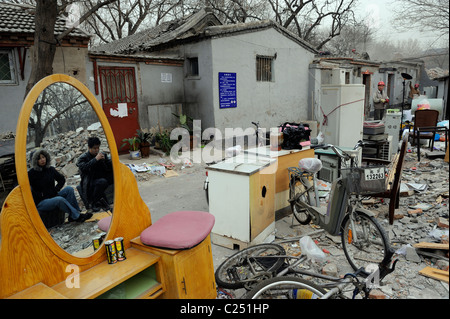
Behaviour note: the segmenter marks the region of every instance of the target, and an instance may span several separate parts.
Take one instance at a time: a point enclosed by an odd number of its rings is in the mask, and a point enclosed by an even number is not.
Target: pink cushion
[[[214,225],[215,219],[213,215],[207,212],[197,211],[177,211],[169,214],[161,218],[142,232],[140,238],[142,243],[151,246],[173,249],[186,249],[194,247],[205,239],[210,233]]]
[[[98,221],[98,225],[97,223],[99,229],[105,232],[107,232],[109,229],[112,217],[113,216],[107,216],[109,217],[105,217]]]

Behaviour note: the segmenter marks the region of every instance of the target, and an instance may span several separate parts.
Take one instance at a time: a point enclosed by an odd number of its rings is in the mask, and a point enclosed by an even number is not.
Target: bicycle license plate
[[[379,167],[375,168],[368,168],[364,169],[365,181],[374,180],[384,179],[385,177],[384,167]]]

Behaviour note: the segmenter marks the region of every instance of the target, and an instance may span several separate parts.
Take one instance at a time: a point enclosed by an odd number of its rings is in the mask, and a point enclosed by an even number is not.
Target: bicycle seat
[[[299,165],[298,165],[301,170],[310,173],[316,173],[321,170],[322,166],[322,161],[316,158],[304,158],[299,161]]]

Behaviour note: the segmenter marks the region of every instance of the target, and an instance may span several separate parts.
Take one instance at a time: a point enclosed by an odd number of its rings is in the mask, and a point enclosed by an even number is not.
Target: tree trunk
[[[56,39],[54,34],[54,30],[58,11],[57,0],[38,0],[36,5],[35,22],[35,32],[32,62],[32,71],[26,88],[25,97],[36,83],[43,78],[53,73],[52,66],[56,49]]]

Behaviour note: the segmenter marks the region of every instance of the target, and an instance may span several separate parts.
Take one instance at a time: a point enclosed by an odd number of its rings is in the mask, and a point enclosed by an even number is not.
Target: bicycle
[[[341,177],[332,182],[329,202],[326,207],[320,205],[316,183],[316,174],[321,168],[321,160],[313,158],[299,160],[299,167],[289,167],[289,200],[294,217],[301,224],[305,225],[311,222],[323,229],[331,235],[336,236],[340,234],[343,249],[347,259],[354,270],[358,270],[372,263],[378,264],[385,258],[390,246],[388,236],[383,228],[375,218],[373,213],[363,207],[361,203],[361,195],[367,195],[381,192],[385,190],[385,166],[357,167],[357,157],[352,154],[348,154],[333,145],[328,144],[319,147],[326,148],[331,148],[337,156],[341,158],[344,167],[341,170]],[[353,150],[357,150],[364,144],[360,140]],[[369,274],[363,270],[363,273]]]
[[[310,274],[311,276],[329,281],[324,284],[316,283],[311,280],[290,276],[283,276],[283,272],[277,276],[264,280],[257,285],[243,297],[250,299],[336,299],[348,299],[345,289],[350,286],[354,287],[352,294],[352,299],[355,299],[361,293],[363,299],[368,299],[372,288],[381,283],[385,276],[394,271],[398,259],[393,262],[390,268],[394,251],[390,249],[386,256],[372,273],[370,277],[360,280],[364,271],[362,268],[353,273],[348,273],[342,278],[336,278],[319,274]]]
[[[223,262],[217,269],[215,273],[216,284],[220,287],[230,289],[236,289],[245,288],[247,291],[243,298],[250,298],[255,296],[258,292],[269,288],[273,286],[278,286],[288,282],[293,286],[306,285],[311,286],[319,291],[311,290],[315,295],[322,296],[325,292],[325,288],[339,288],[341,293],[343,288],[341,285],[346,285],[349,283],[339,278],[309,271],[297,267],[308,259],[306,255],[292,256],[286,255],[285,249],[280,245],[276,243],[265,243],[248,247],[236,253]],[[390,248],[385,257],[378,266],[379,273],[372,273],[372,278],[379,278],[379,282],[388,274],[394,271],[397,260],[393,261],[392,268],[389,268],[394,254],[394,249]],[[315,284],[298,277],[302,275],[312,277],[332,282],[319,288]],[[354,278],[366,277],[367,273],[361,268],[351,276]],[[337,291],[333,291],[332,294],[337,294]],[[297,282],[292,285],[292,281]],[[353,284],[359,283],[359,280]],[[364,280],[363,285],[367,283]]]
[[[319,207],[317,191],[314,187],[315,183],[315,173],[319,170],[321,165],[315,165],[316,170],[305,171],[298,168],[289,168],[290,178],[290,200],[295,218],[302,224],[308,224],[311,220],[325,231],[333,235],[341,233],[341,239],[346,258],[355,271],[366,266],[370,263],[379,263],[385,259],[390,248],[387,234],[370,211],[363,208],[357,195],[370,189],[379,193],[379,188],[384,187],[384,173],[369,176],[375,179],[376,183],[360,183],[361,178],[366,178],[360,173],[365,169],[356,167],[357,159],[345,153],[341,153],[335,146],[327,145],[326,147],[332,147],[338,155],[343,157],[344,163],[350,161],[350,168],[348,172],[344,173],[345,177],[340,178],[333,182],[331,196],[328,207]],[[255,282],[275,276],[279,268],[280,259],[283,264],[287,256],[282,246],[275,244],[263,244],[249,247],[231,256],[218,267],[215,273],[216,282],[222,287],[233,289],[243,288],[250,289]],[[358,142],[354,149],[360,147],[362,142]],[[363,275],[369,275],[368,271],[362,270]],[[356,261],[359,259],[367,262],[362,264]],[[378,172],[379,167],[369,168]],[[316,164],[321,161],[314,159]],[[381,248],[372,250],[378,246]],[[293,268],[287,265],[287,269]]]

